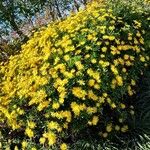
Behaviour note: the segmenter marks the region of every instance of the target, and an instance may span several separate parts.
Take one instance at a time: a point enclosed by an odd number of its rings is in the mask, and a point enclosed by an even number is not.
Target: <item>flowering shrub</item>
[[[129,21],[121,17],[114,15],[114,10],[108,8],[108,5],[99,1],[94,3],[85,10],[80,11],[77,15],[71,16],[64,21],[51,24],[46,28],[41,29],[41,31],[34,34],[33,38],[23,45],[21,53],[15,56],[10,57],[9,63],[1,64],[0,103],[0,125],[1,135],[3,138],[2,147],[12,146],[15,149],[21,148],[24,149],[54,149],[59,147],[63,150],[69,149],[68,139],[73,141],[76,137],[83,129],[90,128],[95,130],[99,137],[105,138],[115,133],[119,132],[126,133],[129,129],[127,120],[130,115],[134,115],[134,108],[131,104],[130,99],[125,100],[128,96],[132,96],[135,92],[136,83],[143,71],[145,67],[149,65],[149,56],[145,47],[144,40],[145,31],[140,20],[135,20]]]

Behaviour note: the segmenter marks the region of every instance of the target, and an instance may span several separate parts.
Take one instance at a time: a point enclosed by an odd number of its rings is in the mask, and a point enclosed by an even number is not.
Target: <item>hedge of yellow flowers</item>
[[[33,150],[40,149],[58,149],[65,150],[69,149],[68,139],[71,140],[80,130],[92,127],[96,129],[100,138],[106,138],[115,132],[127,132],[130,128],[128,127],[127,120],[130,115],[134,115],[134,108],[130,105],[133,99],[125,99],[136,93],[136,84],[145,67],[149,65],[149,56],[145,48],[144,39],[145,30],[142,27],[142,23],[138,20],[133,20],[130,22],[119,16],[115,16],[112,9],[109,9],[105,3],[97,1],[88,6],[86,10],[82,10],[76,15],[73,14],[64,21],[52,23],[47,27],[43,28],[32,37],[26,44],[22,45],[22,50],[20,54],[11,57],[7,63],[2,63],[0,67],[1,82],[0,87],[0,129],[4,142],[0,144],[3,147],[7,149],[13,145],[14,150],[21,149],[29,149]]]

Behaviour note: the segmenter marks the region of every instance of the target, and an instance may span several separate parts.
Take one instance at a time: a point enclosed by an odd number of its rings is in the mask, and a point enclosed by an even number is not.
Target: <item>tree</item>
[[[67,16],[70,12],[71,10],[78,11],[81,5],[85,5],[87,4],[87,0],[0,0],[0,45],[4,45],[3,44],[6,39],[6,43],[12,45],[7,47],[12,47],[13,43],[18,43],[18,40],[22,43],[26,42],[29,38],[32,33],[33,30],[36,29],[40,28],[40,26],[46,25],[50,22],[57,20],[61,20]],[[2,51],[5,49],[1,49],[1,50],[0,54],[4,53],[7,54],[7,51]],[[9,52],[8,55],[9,57]]]

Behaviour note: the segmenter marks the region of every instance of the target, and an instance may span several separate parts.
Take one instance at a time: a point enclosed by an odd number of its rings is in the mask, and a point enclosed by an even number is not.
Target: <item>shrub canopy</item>
[[[66,142],[68,138],[73,140],[77,133],[86,128],[95,128],[97,134],[105,138],[113,133],[120,132],[125,132],[129,130],[127,120],[130,115],[134,115],[133,106],[131,106],[131,100],[125,98],[133,95],[135,92],[136,83],[143,71],[145,67],[149,65],[149,56],[146,47],[144,43],[145,31],[141,20],[129,20],[123,17],[117,16],[113,9],[103,2],[98,1],[91,4],[86,10],[82,10],[76,15],[72,15],[62,22],[58,22],[51,24],[37,32],[34,35],[26,44],[22,45],[22,50],[20,54],[10,57],[9,62],[2,64],[0,70],[1,75],[0,92],[0,129],[5,139],[9,135],[13,142],[17,139],[18,143],[22,143],[23,148],[27,147],[28,149],[32,147],[40,148],[42,147],[49,148],[60,145],[61,149],[67,149]]]

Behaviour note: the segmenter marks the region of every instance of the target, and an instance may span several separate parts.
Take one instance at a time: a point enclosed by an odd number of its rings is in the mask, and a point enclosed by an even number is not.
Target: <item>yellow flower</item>
[[[128,131],[128,127],[129,126],[125,125],[121,128],[121,132],[127,132]]]
[[[117,68],[113,65],[111,65],[111,70],[116,76],[118,73],[118,72]]]
[[[99,88],[100,90],[100,85],[99,84],[95,84],[94,87],[94,88],[98,90]]]
[[[102,47],[101,51],[102,49],[102,52],[106,52],[107,51],[107,47]]]
[[[56,56],[54,64],[56,64],[61,60],[59,59],[61,58],[57,57]]]
[[[64,58],[65,61],[69,61],[70,57],[69,55],[65,55]]]
[[[137,38],[138,37],[141,37],[141,35],[139,31],[136,33]]]
[[[31,150],[38,150],[34,147],[32,147]]]
[[[41,137],[39,140],[40,144],[44,144],[46,140],[44,137]]]
[[[106,127],[106,131],[109,132],[113,131],[112,130],[112,124],[108,124]]]
[[[150,58],[149,55],[148,57],[147,55],[146,58],[149,62]]]
[[[82,80],[78,80],[79,85],[85,85],[85,82]]]
[[[144,39],[143,38],[139,38],[141,39],[139,40],[141,44],[144,44]]]
[[[78,61],[74,64],[77,66],[78,70],[81,70],[85,67],[80,63],[82,62]]]
[[[73,95],[79,98],[84,99],[85,99],[85,97],[87,94],[85,90],[84,90],[80,87],[73,87],[72,92]]]
[[[103,43],[101,42],[100,42],[95,43],[99,46]]]
[[[130,40],[132,40],[132,36],[128,36],[128,40],[132,41]]]
[[[111,30],[111,31],[115,29],[115,26],[109,26],[109,30]]]
[[[125,104],[121,103],[120,106],[123,110],[124,109],[126,108]]]
[[[114,60],[114,65],[117,66],[119,65],[119,60],[117,59]]]
[[[115,103],[112,103],[111,106],[112,108],[116,108],[117,107]]]
[[[60,104],[55,102],[52,104],[52,108],[54,109],[58,109],[60,106]]]
[[[145,62],[145,57],[141,56],[140,59],[141,62]]]
[[[132,78],[131,83],[131,85],[134,86],[136,85],[136,83]]]
[[[95,80],[94,79],[90,79],[88,82],[88,84],[90,87],[94,86],[95,82]]]
[[[19,115],[23,115],[25,113],[24,110],[20,109],[17,110],[17,111]]]
[[[93,59],[90,61],[94,64],[97,62],[96,59]]]
[[[99,120],[98,116],[93,116],[92,123],[93,125],[97,125],[97,124]]]
[[[90,76],[92,76],[94,71],[90,68],[87,70],[87,74]]]
[[[98,100],[98,97],[94,94],[92,90],[89,90],[88,93],[88,98],[93,100],[96,101]]]
[[[105,98],[104,97],[100,97],[99,100],[100,103],[104,103],[105,102]]]
[[[54,129],[58,129],[59,126],[57,122],[52,121],[50,122],[49,122],[47,126],[48,126],[49,129],[53,130]]]
[[[123,86],[123,80],[121,76],[117,75],[116,78],[117,83],[119,86]]]
[[[130,61],[126,61],[126,64],[127,66],[131,66],[132,64]]]
[[[137,39],[135,37],[134,39],[134,44],[138,44],[139,43]]]
[[[4,149],[7,150],[11,150],[9,146],[8,146]]]
[[[111,104],[111,99],[108,97],[106,100],[108,104]]]
[[[104,43],[107,45],[111,44],[107,41]]]
[[[86,59],[90,57],[90,55],[89,54],[85,55],[84,59],[85,58]]]
[[[88,114],[92,114],[97,112],[97,108],[95,107],[87,107],[87,109],[86,110]]]
[[[128,60],[129,59],[129,55],[125,54],[124,57],[125,60]]]
[[[115,36],[109,36],[109,40],[111,41],[115,40]]]
[[[87,42],[85,41],[81,41],[80,44],[83,45]]]
[[[59,103],[62,104],[64,103],[64,98],[59,98]]]
[[[111,24],[115,24],[115,20],[111,20],[110,22]]]
[[[131,86],[128,86],[127,88],[129,96],[132,96],[133,94],[133,90],[132,92]]]
[[[114,78],[112,81],[111,88],[114,89],[115,89],[117,82]]]
[[[126,68],[124,68],[121,70],[125,73],[127,71]]]
[[[105,35],[101,38],[105,39],[109,39],[109,36],[107,35]]]
[[[149,65],[146,63],[143,65],[146,67]]]
[[[108,133],[106,132],[101,135],[105,138],[108,136]]]
[[[109,95],[107,93],[103,93],[103,95],[105,98]]]
[[[19,147],[15,146],[14,150],[18,150],[18,148]]]
[[[25,148],[27,147],[28,143],[26,141],[22,141],[22,147]]]
[[[44,133],[43,136],[44,137],[48,139],[48,143],[50,146],[55,144],[56,142],[56,136],[53,132],[49,131],[48,133]]]
[[[28,121],[27,123],[29,128],[34,129],[36,126],[35,122],[31,121]]]
[[[103,58],[106,56],[103,54],[101,54],[100,57]]]
[[[87,37],[88,40],[92,40],[94,38],[93,35],[89,34]]]
[[[100,77],[100,76],[99,72],[94,72],[93,75],[92,75],[95,80],[99,83],[101,82]]]
[[[72,110],[76,116],[79,116],[80,112],[80,108],[78,104],[76,102],[72,102],[71,105]]]
[[[117,51],[117,48],[115,46],[111,46],[110,49],[113,51]]]
[[[64,143],[60,145],[60,149],[63,150],[67,150],[68,148],[66,143]]]
[[[117,124],[115,127],[116,132],[117,131],[121,130],[120,129],[120,128]]]
[[[85,46],[86,50],[88,50],[93,49],[89,46]],[[87,54],[87,58],[89,58],[89,54]]]
[[[123,122],[123,118],[119,118],[119,122],[122,123]]]
[[[29,128],[26,128],[25,133],[29,138],[32,138],[34,136],[34,132]]]
[[[130,110],[130,114],[133,115],[136,113],[132,110]]]

